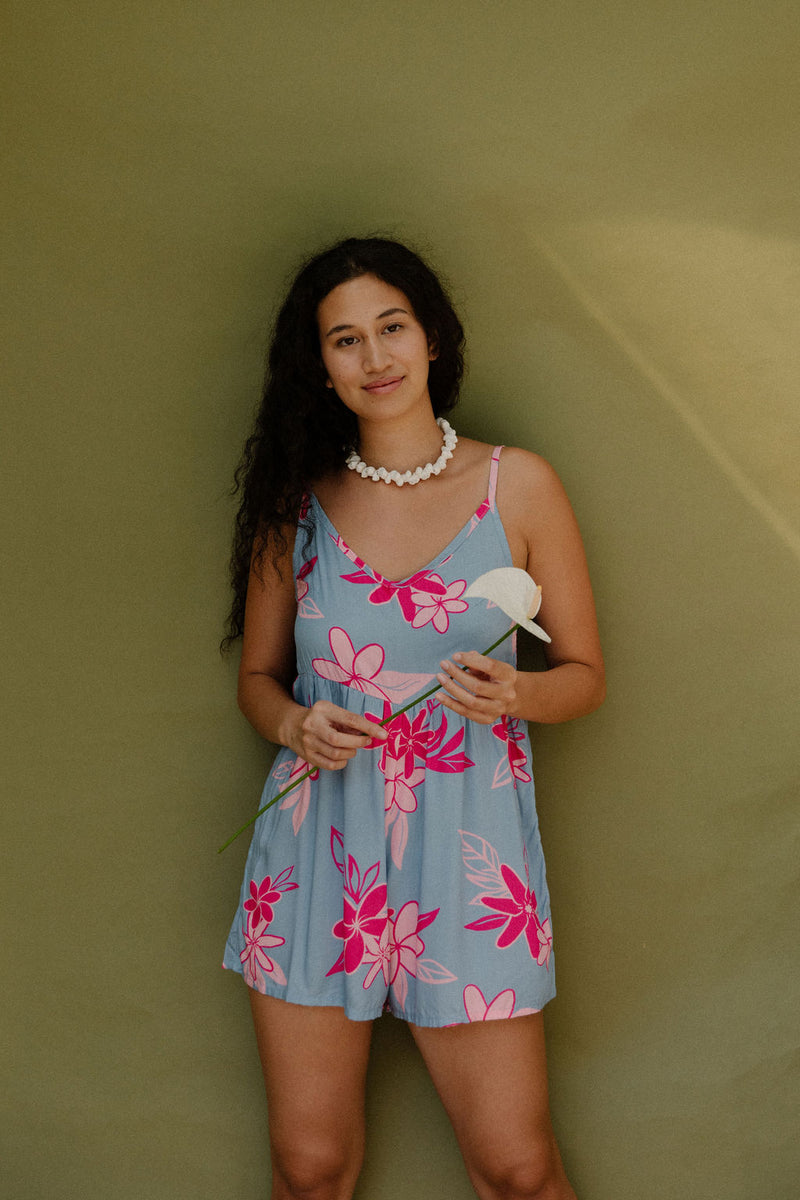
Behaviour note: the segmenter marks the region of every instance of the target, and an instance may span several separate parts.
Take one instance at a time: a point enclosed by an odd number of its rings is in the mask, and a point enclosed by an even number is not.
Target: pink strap
[[[491,510],[494,510],[499,464],[499,459],[503,446],[495,446],[491,461],[489,481],[488,499]]]

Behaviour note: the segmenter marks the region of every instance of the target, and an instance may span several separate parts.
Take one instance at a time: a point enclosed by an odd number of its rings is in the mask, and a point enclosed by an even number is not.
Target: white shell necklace
[[[430,463],[413,471],[399,472],[395,470],[388,471],[383,467],[368,466],[354,449],[347,457],[346,464],[349,469],[357,472],[362,477],[386,483],[393,483],[400,487],[405,484],[414,485],[423,480],[427,480],[432,475],[438,475],[444,470],[453,453],[458,440],[457,435],[444,417],[438,417],[436,422],[443,434],[443,448],[435,463]]]

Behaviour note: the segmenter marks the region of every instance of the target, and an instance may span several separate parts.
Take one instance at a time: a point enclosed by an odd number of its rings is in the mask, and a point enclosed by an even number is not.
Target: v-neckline
[[[490,495],[486,496],[449,542],[426,563],[399,580],[390,579],[380,573],[352,549],[342,536],[324,509],[316,494],[312,491],[310,495],[324,521],[333,535],[336,546],[350,561],[354,561],[373,576],[377,582],[395,588],[407,585],[418,576],[427,573],[451,557],[462,540],[468,535],[476,519],[480,520],[481,510],[491,511]]]

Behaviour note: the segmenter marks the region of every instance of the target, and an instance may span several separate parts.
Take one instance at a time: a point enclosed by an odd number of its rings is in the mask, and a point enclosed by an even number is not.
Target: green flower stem
[[[317,768],[311,767],[276,795],[265,805],[219,848],[218,853],[221,853],[246,830],[265,812],[300,784],[312,775]],[[441,685],[437,681],[435,685],[409,701],[398,710],[394,711],[377,723],[381,726],[385,726],[399,716],[428,698],[441,689]],[[514,623],[511,628],[482,652],[484,656],[488,655],[517,630],[520,626]]]

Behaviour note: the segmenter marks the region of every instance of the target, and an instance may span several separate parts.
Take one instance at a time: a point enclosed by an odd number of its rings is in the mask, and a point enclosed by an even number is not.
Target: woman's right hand
[[[321,700],[316,702],[309,708],[298,707],[298,712],[294,714],[284,743],[301,758],[312,766],[330,770],[342,770],[358,751],[376,740],[382,742],[388,738],[388,734],[383,727],[365,717],[342,708],[328,701]]]

